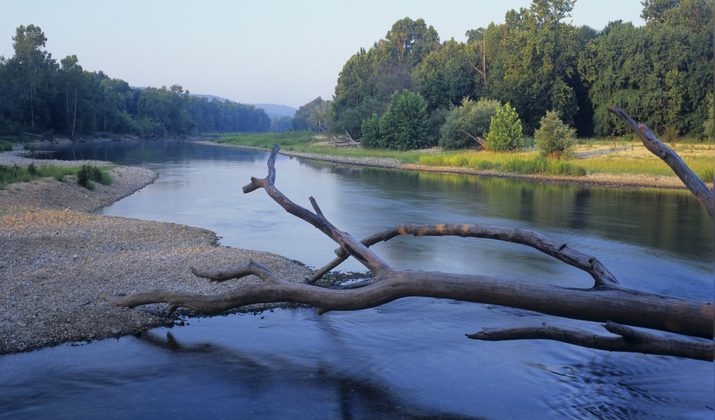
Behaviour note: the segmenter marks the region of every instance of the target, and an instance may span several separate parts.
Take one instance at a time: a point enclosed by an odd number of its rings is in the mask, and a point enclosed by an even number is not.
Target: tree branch
[[[273,274],[265,267],[251,259],[248,263],[238,266],[229,268],[225,270],[215,271],[200,271],[192,267],[191,268],[191,272],[198,277],[207,278],[213,282],[221,282],[232,279],[236,279],[251,275],[255,275],[268,284],[281,284],[286,282]]]
[[[530,327],[499,329],[484,328],[481,332],[466,335],[468,338],[487,341],[496,341],[532,339],[547,339],[600,350],[666,355],[708,361],[713,361],[713,343],[678,339],[670,339],[639,331],[607,320],[607,324],[603,325],[608,331],[621,337],[601,336],[589,333],[555,327]]]
[[[248,193],[260,188],[264,189],[272,199],[289,213],[311,224],[336,242],[350,254],[363,264],[366,268],[375,274],[377,282],[381,279],[381,274],[393,271],[393,269],[365,246],[348,234],[337,229],[321,214],[315,214],[291,201],[274,186],[275,178],[275,159],[279,149],[279,145],[275,143],[268,161],[269,175],[263,179],[251,178],[251,183],[243,187],[243,192]]]
[[[607,109],[612,113],[623,120],[637,135],[647,149],[666,163],[681,180],[706,210],[711,218],[713,218],[713,192],[684,162],[672,149],[656,138],[649,128],[643,124],[635,122],[626,112],[615,106],[607,106]]]
[[[619,284],[615,277],[606,268],[600,261],[593,257],[568,248],[567,244],[555,241],[539,233],[527,230],[489,226],[456,224],[424,225],[407,224],[397,226],[385,231],[374,234],[362,240],[362,244],[369,247],[379,242],[387,241],[397,236],[409,234],[416,236],[455,236],[494,239],[526,245],[536,249],[565,263],[587,272],[594,278],[596,287],[611,284],[615,285]],[[337,258],[317,271],[308,282],[312,285],[325,274],[347,259],[349,255],[342,248],[335,251]]]

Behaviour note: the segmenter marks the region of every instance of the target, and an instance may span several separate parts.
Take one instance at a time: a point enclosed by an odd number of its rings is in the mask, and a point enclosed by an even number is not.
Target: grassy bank
[[[415,164],[438,167],[453,167],[532,174],[582,176],[587,173],[621,175],[673,176],[672,170],[661,160],[646,150],[640,142],[633,137],[597,139],[579,139],[574,148],[574,157],[568,160],[555,161],[542,158],[538,151],[523,151],[504,153],[497,153],[486,151],[475,152],[471,150],[443,151],[439,148],[403,152],[401,151],[347,147],[336,148],[328,143],[326,136],[307,132],[293,132],[295,133],[241,134],[234,134],[215,140],[219,143],[270,149],[277,142],[283,150],[335,156],[390,158],[396,159],[404,164]],[[681,142],[669,145],[705,182],[713,182],[713,158],[715,154],[715,146],[707,143],[689,142]]]
[[[58,181],[63,182],[70,176],[76,177],[79,184],[89,189],[94,189],[94,181],[104,185],[110,185],[113,181],[108,171],[112,167],[97,167],[90,165],[67,167],[63,166],[41,165],[36,166],[32,163],[28,166],[12,165],[14,166],[0,165],[0,189],[5,189],[7,185],[19,182],[28,182],[47,177],[51,177]]]

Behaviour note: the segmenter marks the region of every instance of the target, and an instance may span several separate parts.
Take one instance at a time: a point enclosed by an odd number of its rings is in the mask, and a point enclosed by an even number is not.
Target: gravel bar
[[[261,281],[253,276],[218,284],[193,276],[189,269],[212,270],[239,265],[253,259],[288,281],[302,281],[312,273],[308,267],[274,254],[219,246],[216,234],[205,229],[176,224],[98,215],[90,213],[139,190],[156,179],[159,175],[148,169],[120,166],[110,171],[114,181],[111,186],[97,185],[93,192],[79,186],[71,176],[64,183],[48,178],[30,182],[11,184],[0,192],[0,324],[0,354],[15,353],[68,342],[87,341],[138,333],[154,327],[172,325],[182,316],[193,315],[192,311],[179,311],[170,317],[164,316],[165,304],[148,305],[132,309],[116,307],[99,297],[102,292],[118,295],[161,289],[188,291],[203,294],[223,293],[246,284],[257,284]],[[33,161],[13,152],[0,153],[0,165],[26,165]],[[76,165],[86,163],[97,165],[113,165],[107,162],[35,160],[35,164]],[[269,305],[252,305],[243,311],[260,311]]]

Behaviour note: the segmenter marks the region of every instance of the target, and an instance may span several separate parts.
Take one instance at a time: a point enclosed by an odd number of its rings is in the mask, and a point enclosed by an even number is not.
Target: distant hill
[[[258,109],[263,109],[269,118],[275,117],[280,118],[284,116],[288,116],[292,118],[297,110],[297,108],[290,107],[285,105],[267,104],[248,104],[253,105]],[[195,94],[191,94],[191,96],[206,98],[210,101],[215,98],[222,102],[228,101],[231,102],[236,102],[231,100],[224,98],[212,95]]]
[[[289,106],[284,105],[266,104],[254,104],[256,108],[262,108],[270,118],[276,117],[280,118],[284,116],[288,116],[292,118],[296,114],[297,109]]]

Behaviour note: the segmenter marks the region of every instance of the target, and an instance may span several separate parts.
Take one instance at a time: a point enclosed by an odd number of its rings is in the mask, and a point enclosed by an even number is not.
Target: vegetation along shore
[[[198,141],[202,144],[230,147],[237,147],[269,151],[273,144],[279,143],[283,155],[360,166],[367,166],[406,170],[467,174],[484,176],[523,179],[554,184],[618,188],[660,188],[685,189],[684,185],[662,161],[647,151],[637,139],[630,138],[607,141],[584,141],[574,147],[573,158],[567,161],[572,167],[581,168],[585,174],[581,175],[549,173],[539,168],[531,173],[508,165],[520,161],[527,164],[541,161],[538,150],[500,153],[485,151],[445,151],[439,147],[408,151],[369,149],[354,147],[336,147],[328,143],[327,137],[308,132],[277,134],[239,134]],[[712,183],[712,157],[715,151],[715,146],[710,144],[677,144],[672,147],[706,182]]]

